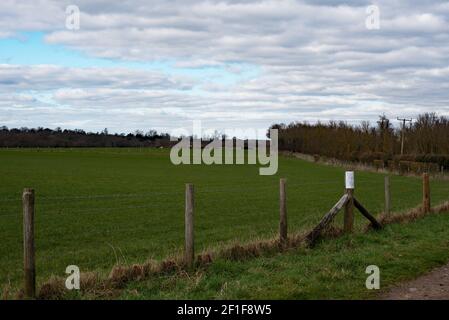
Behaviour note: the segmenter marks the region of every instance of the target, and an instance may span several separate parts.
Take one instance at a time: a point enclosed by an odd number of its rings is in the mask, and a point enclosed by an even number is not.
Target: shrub
[[[373,164],[376,168],[376,170],[383,169],[385,165],[384,161],[382,160],[373,160]]]
[[[403,161],[399,161],[399,163],[398,167],[401,174],[407,173],[411,171],[411,161],[401,160]]]
[[[389,160],[388,159],[387,164],[388,169],[393,171],[398,169],[398,162],[393,160]]]
[[[365,163],[373,163],[375,159],[376,160],[380,160],[384,161],[388,160],[388,156],[386,153],[382,152],[364,152],[360,154],[358,158],[359,161]]]

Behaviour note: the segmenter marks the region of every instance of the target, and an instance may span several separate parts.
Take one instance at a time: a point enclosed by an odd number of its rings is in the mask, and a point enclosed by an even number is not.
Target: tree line
[[[109,134],[107,128],[100,132],[86,132],[80,129],[76,129],[72,130],[59,128],[53,129],[38,127],[40,128],[18,128],[8,129],[6,126],[0,127],[0,147],[157,147],[170,145],[170,136],[165,133],[159,133],[153,129],[145,133],[139,130],[134,133]]]
[[[400,127],[394,127],[392,121],[384,115],[380,115],[376,125],[371,125],[369,121],[364,121],[357,125],[351,125],[346,122],[331,121],[327,123],[310,124],[306,122],[293,122],[287,125],[282,123],[270,126],[279,130],[279,149],[308,154],[313,154],[351,161],[371,162],[375,160],[389,161],[393,159],[428,162],[435,162],[449,167],[449,118],[445,116],[438,116],[434,113],[425,113],[420,115],[404,128]],[[401,151],[402,135],[404,139],[403,155]]]

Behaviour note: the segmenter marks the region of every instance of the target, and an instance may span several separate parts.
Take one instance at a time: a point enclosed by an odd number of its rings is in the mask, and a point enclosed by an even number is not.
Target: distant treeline
[[[399,128],[394,128],[390,119],[389,120],[382,114],[374,127],[368,121],[355,126],[342,122],[317,123],[313,124],[295,122],[288,124],[276,124],[271,127],[279,129],[279,149],[302,153],[329,157],[344,160],[371,163],[375,160],[381,160],[385,163],[389,160],[400,160],[438,163],[449,168],[449,118],[444,116],[438,116],[434,113],[426,113],[418,116],[411,124],[407,124],[403,131]],[[404,133],[404,155],[401,156],[401,137]]]
[[[0,128],[0,147],[154,147],[167,146],[171,145],[169,135],[164,133],[160,134],[153,130],[151,130],[146,133],[139,131],[127,134],[109,134],[107,128],[101,132],[93,133],[78,129],[72,130],[63,130],[59,128],[54,130],[47,128],[31,128],[9,129],[4,126]]]

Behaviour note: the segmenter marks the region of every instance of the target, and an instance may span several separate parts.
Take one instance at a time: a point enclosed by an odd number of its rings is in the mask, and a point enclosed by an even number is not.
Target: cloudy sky
[[[218,128],[265,128],[276,122],[331,120],[343,120],[354,123],[364,120],[376,121],[378,115],[413,117],[422,112],[432,111],[449,116],[449,2],[412,0],[346,1],[326,0],[310,1],[278,0],[274,1],[226,0],[215,1],[171,0],[98,1],[2,0],[0,4],[0,125],[11,127],[62,127],[99,131],[106,127],[112,132],[131,132],[137,129],[146,131],[151,128],[167,132],[175,128],[190,126],[192,120],[202,120],[204,126]],[[380,13],[379,29],[368,27],[372,11],[366,11],[369,5],[377,5]],[[73,21],[66,10],[72,4],[80,9],[80,28],[73,30]]]

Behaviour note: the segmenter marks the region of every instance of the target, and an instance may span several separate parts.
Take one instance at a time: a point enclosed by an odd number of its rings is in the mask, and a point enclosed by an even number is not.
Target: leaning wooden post
[[[285,190],[286,183],[286,179],[282,178],[280,180],[280,219],[279,230],[280,242],[281,244],[285,244],[287,240],[287,216],[286,195],[286,188]]]
[[[185,262],[187,267],[192,268],[194,261],[194,188],[193,184],[186,184],[185,197]]]
[[[389,216],[391,211],[391,195],[390,182],[390,178],[387,174],[384,179],[385,197],[385,204],[384,211],[385,215]]]
[[[344,225],[344,231],[345,233],[349,233],[353,231],[354,219],[354,210],[353,212],[354,204],[353,198],[354,194],[354,172],[352,171],[347,171],[345,174],[345,182],[346,194],[348,195],[348,199],[346,205],[345,204]]]
[[[312,231],[307,234],[306,239],[307,243],[311,246],[313,246],[315,242],[321,233],[332,221],[337,214],[343,207],[347,202],[348,198],[348,194],[344,194],[341,198],[334,206],[323,218],[320,222]]]
[[[430,192],[430,188],[429,175],[428,173],[424,173],[423,176],[423,209],[424,213],[426,213],[430,212],[431,205]]]
[[[35,298],[35,279],[36,275],[35,268],[35,256],[34,233],[34,212],[35,194],[33,189],[26,188],[23,192],[22,198],[23,204],[23,229],[24,261],[24,270],[25,284],[24,282],[25,296],[28,298]]]

